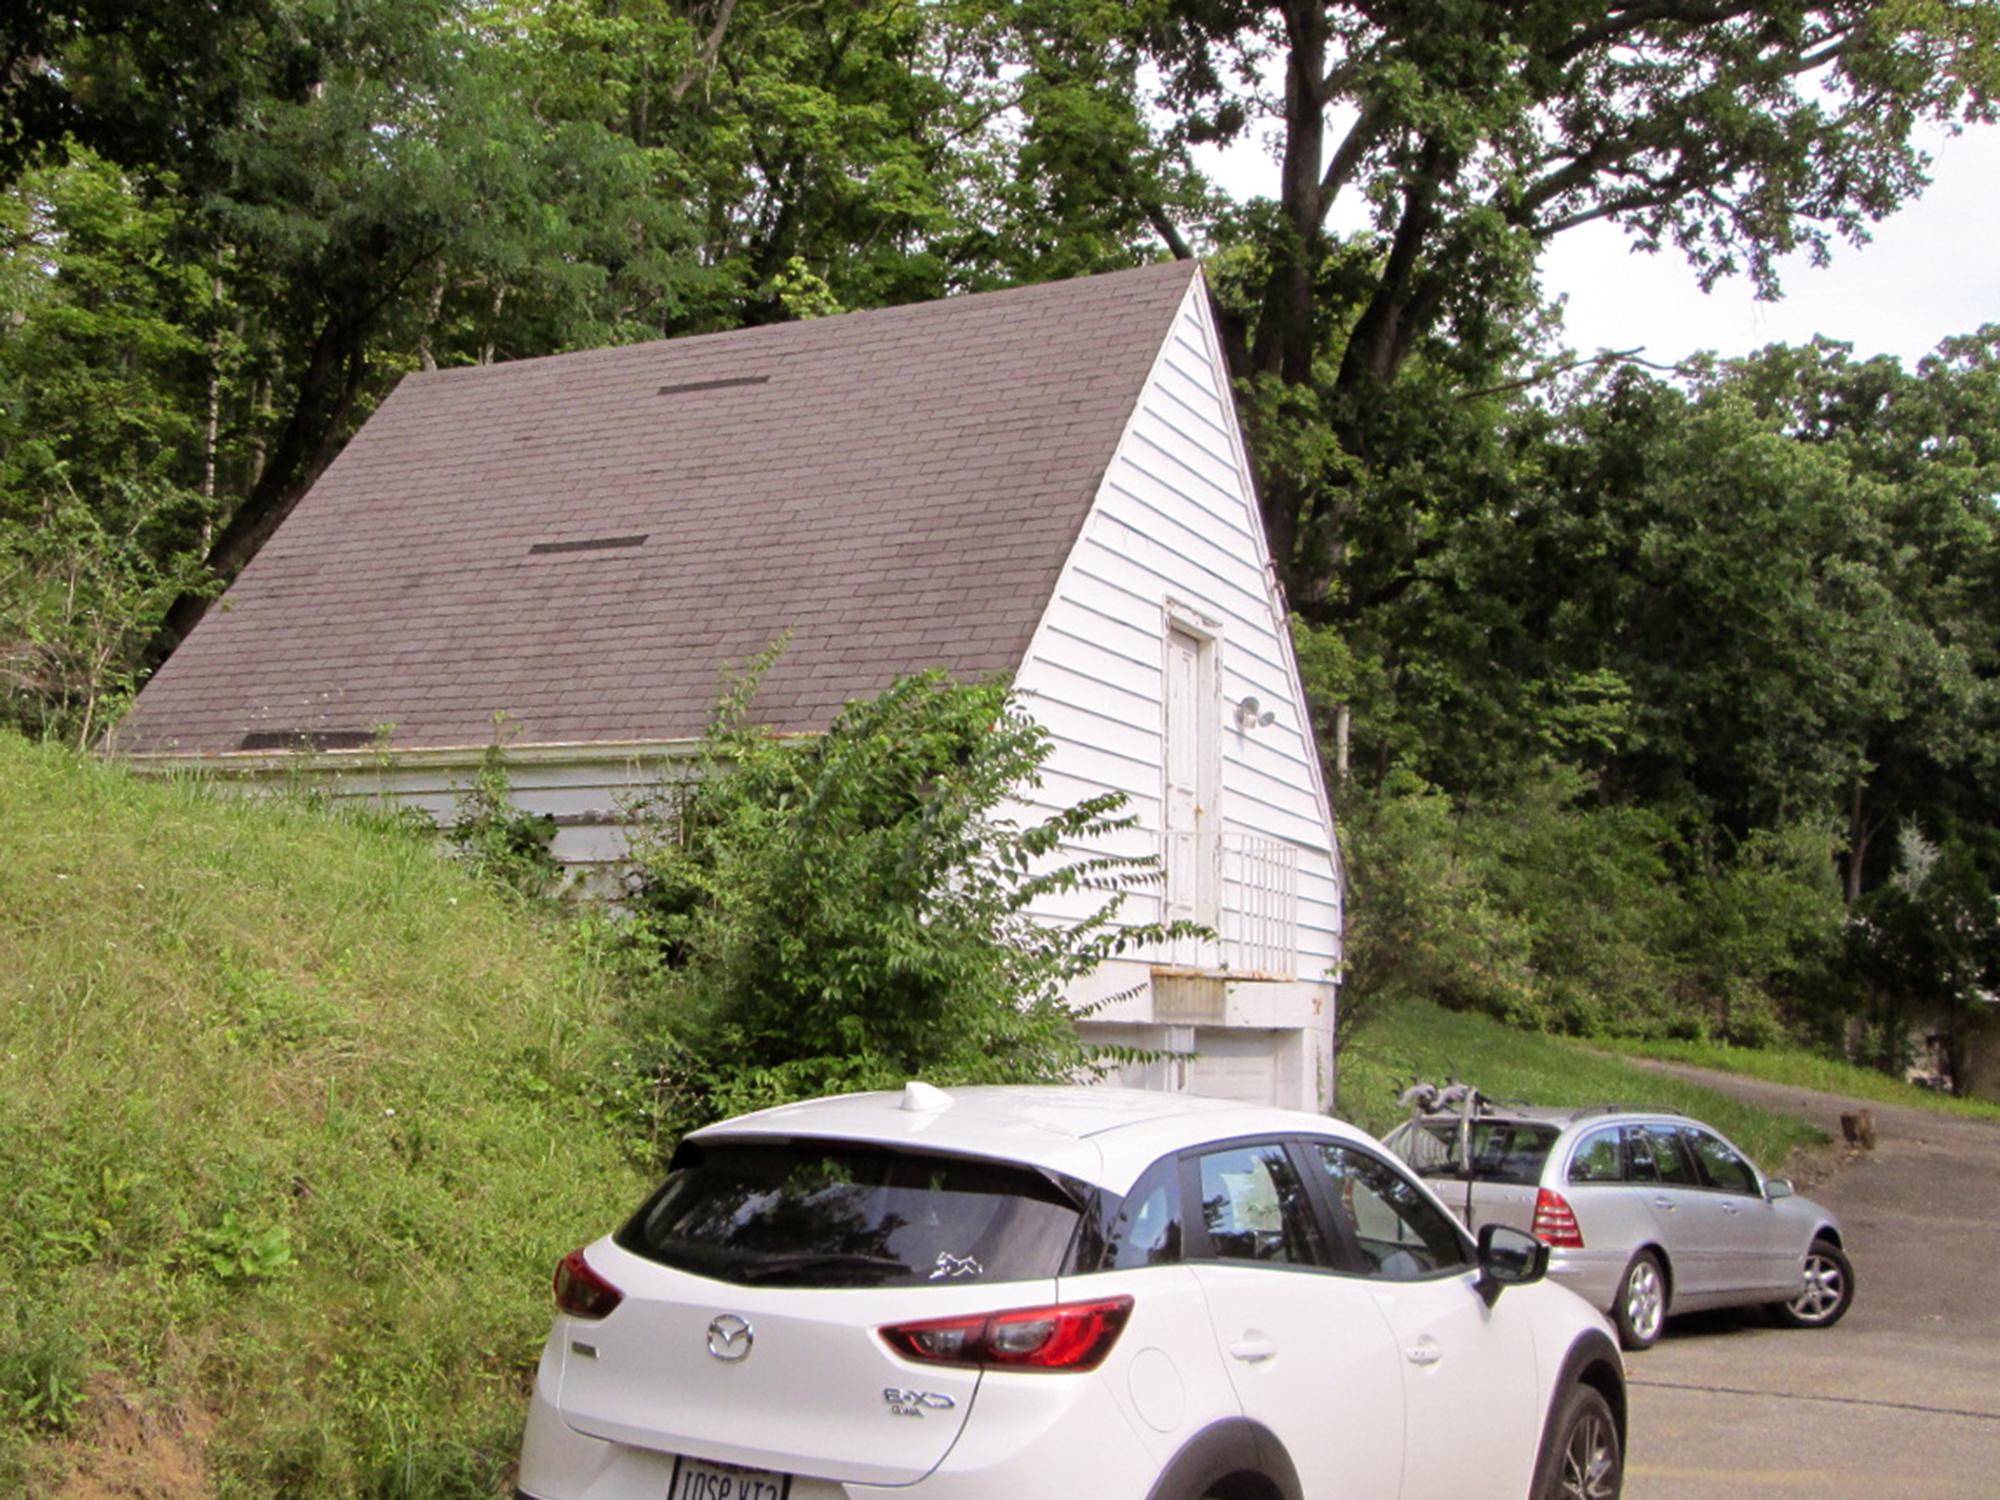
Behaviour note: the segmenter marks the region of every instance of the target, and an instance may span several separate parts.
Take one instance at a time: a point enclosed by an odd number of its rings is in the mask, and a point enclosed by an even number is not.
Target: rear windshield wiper
[[[877,1272],[885,1276],[910,1273],[910,1266],[892,1257],[855,1253],[827,1252],[801,1252],[763,1256],[732,1267],[733,1276],[740,1281],[751,1282],[800,1271],[833,1271],[848,1270]]]

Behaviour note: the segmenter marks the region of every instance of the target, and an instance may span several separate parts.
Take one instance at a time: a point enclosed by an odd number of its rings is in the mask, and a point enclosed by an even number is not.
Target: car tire
[[[1814,1240],[1803,1262],[1804,1287],[1799,1296],[1790,1301],[1768,1304],[1768,1311],[1779,1324],[1792,1328],[1828,1328],[1841,1320],[1852,1302],[1856,1290],[1852,1264],[1841,1249],[1831,1241],[1822,1238]]]
[[[1547,1433],[1534,1500],[1615,1500],[1622,1494],[1623,1454],[1616,1420],[1606,1398],[1592,1386],[1580,1384],[1571,1387]]]
[[[1668,1285],[1662,1262],[1652,1251],[1640,1251],[1632,1259],[1621,1278],[1612,1311],[1621,1346],[1625,1351],[1639,1351],[1652,1347],[1661,1336],[1668,1307]]]

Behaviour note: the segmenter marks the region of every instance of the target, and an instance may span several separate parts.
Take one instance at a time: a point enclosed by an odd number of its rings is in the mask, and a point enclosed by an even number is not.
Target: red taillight
[[[1532,1235],[1554,1248],[1584,1249],[1584,1241],[1573,1210],[1562,1196],[1546,1188],[1538,1189],[1532,1228]]]
[[[622,1292],[600,1276],[588,1265],[582,1249],[571,1251],[558,1265],[552,1278],[555,1301],[562,1312],[575,1317],[598,1319],[607,1315],[622,1302]]]
[[[912,1322],[881,1328],[881,1335],[895,1351],[910,1358],[935,1363],[994,1365],[1008,1368],[1081,1371],[1095,1368],[1109,1354],[1130,1314],[1133,1298],[1122,1296],[1101,1300]]]

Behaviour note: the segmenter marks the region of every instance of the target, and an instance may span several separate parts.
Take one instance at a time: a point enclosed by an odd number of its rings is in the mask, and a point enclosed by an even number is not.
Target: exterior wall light
[[[1271,711],[1263,710],[1260,701],[1254,696],[1248,696],[1239,702],[1235,710],[1235,721],[1239,731],[1268,726],[1274,722],[1275,714]]]

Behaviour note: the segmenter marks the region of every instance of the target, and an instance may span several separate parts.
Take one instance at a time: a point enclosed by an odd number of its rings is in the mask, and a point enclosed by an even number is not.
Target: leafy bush
[[[1913,822],[1899,828],[1897,868],[1890,879],[1864,899],[1848,930],[1848,950],[1856,971],[1868,986],[1871,1024],[1863,1055],[1887,1071],[1900,1073],[1907,1060],[1909,1022],[1919,1018],[1938,1022],[1945,1035],[1947,1060],[1954,1086],[1962,1086],[1967,1072],[1966,1029],[1989,995],[2000,990],[2000,901],[1971,851],[1958,842],[1932,843]]]
[[[446,830],[449,841],[477,874],[526,899],[546,895],[559,883],[563,869],[550,849],[556,828],[553,817],[528,813],[513,803],[505,752],[506,716],[495,715],[493,741],[486,747],[472,782],[460,790],[452,822]]]
[[[1692,851],[1670,822],[1649,810],[1597,802],[1581,776],[1547,766],[1502,800],[1455,800],[1399,771],[1378,795],[1349,797],[1341,826],[1350,875],[1343,1033],[1384,1006],[1415,998],[1482,1012],[1513,1025],[1585,1035],[1671,1035],[1767,1044],[1781,1035],[1779,1000],[1804,990],[1830,959],[1842,914],[1825,834],[1806,826],[1754,837],[1725,859]]]
[[[957,685],[938,673],[901,679],[875,700],[848,705],[822,737],[780,741],[747,722],[755,673],[728,694],[689,778],[666,789],[646,811],[630,901],[653,1000],[632,1018],[640,1062],[659,1089],[666,1129],[678,1129],[738,1110],[821,1093],[898,1086],[914,1076],[941,1083],[1053,1081],[1091,1076],[1128,1056],[1082,1042],[1065,988],[1109,956],[1180,931],[1123,921],[1127,893],[1159,877],[1155,860],[1105,852],[1102,841],[1132,824],[1109,793],[1024,825],[1013,820],[1011,797],[1035,785],[1051,742],[998,685]]]

